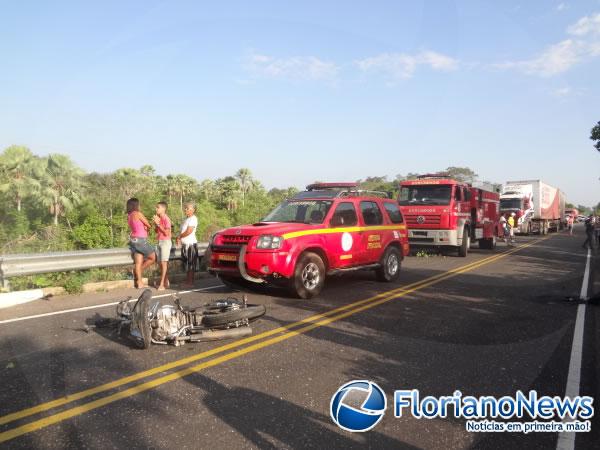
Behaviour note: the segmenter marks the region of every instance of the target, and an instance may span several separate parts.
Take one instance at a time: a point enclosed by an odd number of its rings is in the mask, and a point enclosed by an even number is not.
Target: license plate
[[[235,255],[219,255],[218,258],[219,260],[224,261],[237,261],[237,256]]]

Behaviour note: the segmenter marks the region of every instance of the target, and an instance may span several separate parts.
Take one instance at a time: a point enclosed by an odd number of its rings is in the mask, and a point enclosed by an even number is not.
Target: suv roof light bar
[[[358,183],[352,182],[333,182],[331,183],[313,183],[305,187],[307,191],[320,190],[324,190],[345,189],[354,188],[358,187]]]

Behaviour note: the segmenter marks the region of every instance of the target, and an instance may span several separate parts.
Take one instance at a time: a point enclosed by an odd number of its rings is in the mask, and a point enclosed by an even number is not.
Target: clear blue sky
[[[540,178],[563,189],[572,203],[594,204],[600,200],[600,154],[593,149],[588,132],[600,118],[600,0],[581,2],[412,1],[328,2],[318,1],[188,2],[51,2],[1,2],[0,53],[0,147],[23,143],[39,154],[65,152],[86,170],[106,171],[125,166],[154,165],[160,173],[183,172],[200,179],[224,176],[246,166],[268,187],[302,186],[314,180],[352,180],[369,176],[430,171],[453,165],[469,165],[483,178],[495,181],[523,178]]]

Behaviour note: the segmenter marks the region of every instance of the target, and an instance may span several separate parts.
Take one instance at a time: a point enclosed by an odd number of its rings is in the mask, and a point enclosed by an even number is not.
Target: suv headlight
[[[283,240],[283,238],[279,236],[269,235],[261,235],[258,240],[256,246],[259,249],[277,249],[281,247]]]

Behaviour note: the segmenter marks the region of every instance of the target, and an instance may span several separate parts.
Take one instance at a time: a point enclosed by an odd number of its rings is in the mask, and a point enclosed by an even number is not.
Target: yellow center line
[[[31,422],[0,433],[0,443],[54,424],[103,406],[148,390],[197,372],[203,369],[211,367],[283,341],[371,308],[433,285],[450,278],[496,261],[524,248],[529,247],[549,238],[545,237],[536,241],[525,244],[499,254],[466,265],[385,293],[332,310],[292,324],[262,333],[254,338],[269,336],[278,332],[288,330],[288,332],[254,344],[193,366],[188,367],[92,401]],[[201,354],[213,354],[222,352],[224,347],[235,348],[235,342]],[[183,359],[160,367],[181,365],[183,360],[200,359],[199,354],[192,357]],[[156,368],[115,381],[118,382],[135,377],[141,374],[154,371],[159,368]],[[58,399],[24,411],[28,411],[63,399]],[[108,383],[81,393],[86,392],[112,384]],[[308,323],[309,319],[318,319],[317,323]],[[294,330],[289,329],[300,325],[304,326]],[[73,398],[81,392],[64,398]],[[33,412],[20,417],[25,417],[35,413]],[[252,340],[244,339],[247,343]],[[47,407],[41,411],[51,408]]]
[[[244,345],[276,334],[284,332],[302,325],[372,301],[392,294],[398,293],[427,281],[436,279],[448,273],[453,273],[460,269],[467,268],[485,261],[491,261],[500,255],[494,255],[449,271],[426,278],[398,288],[387,291],[365,299],[361,300],[318,314],[309,317],[293,323],[273,329],[239,340],[184,358],[143,371],[88,389],[62,397],[0,417],[0,426],[8,423],[94,395],[179,367]]]

